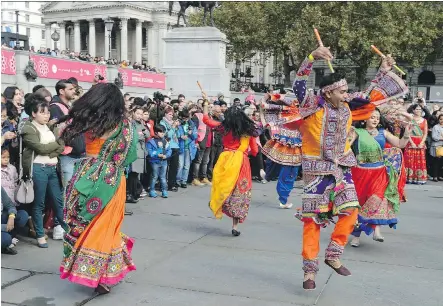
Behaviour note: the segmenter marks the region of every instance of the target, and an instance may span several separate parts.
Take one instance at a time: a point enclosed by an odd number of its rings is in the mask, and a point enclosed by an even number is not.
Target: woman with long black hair
[[[248,157],[248,148],[250,148],[250,154],[256,156],[258,152],[258,147],[255,138],[258,134],[255,124],[241,109],[235,106],[228,108],[224,114],[224,120],[220,122],[211,119],[208,115],[208,102],[205,100],[203,122],[209,127],[214,128],[223,135],[222,139],[224,150],[220,155],[213,171],[213,177],[211,193],[211,199],[209,205],[214,214],[217,219],[221,218],[223,213],[233,219],[232,236],[239,236],[238,223],[242,223],[246,218],[248,213],[251,200],[251,191],[252,185],[250,164]]]
[[[68,117],[72,120],[63,132],[62,137],[67,142],[84,133],[86,145],[86,158],[76,163],[73,176],[67,187],[65,198],[65,220],[69,228],[64,238],[64,258],[60,267],[61,278],[86,286],[94,288],[101,294],[109,293],[109,285],[114,285],[121,281],[127,273],[136,269],[131,257],[134,240],[120,232],[125,210],[126,190],[126,179],[124,173],[124,169],[137,158],[136,144],[138,139],[132,123],[125,115],[126,111],[123,96],[116,85],[102,83],[94,86],[74,104],[69,113]]]

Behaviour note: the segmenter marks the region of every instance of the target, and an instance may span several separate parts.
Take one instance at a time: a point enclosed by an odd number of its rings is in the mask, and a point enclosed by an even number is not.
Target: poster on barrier
[[[118,68],[118,72],[122,74],[123,84],[126,86],[138,87],[149,88],[162,89],[162,90],[166,89],[166,76],[163,74],[156,73],[138,70],[130,69]]]
[[[2,61],[1,66],[1,74],[14,75],[16,75],[16,69],[15,52],[13,51],[6,50],[2,49],[1,52]]]
[[[40,55],[29,55],[34,62],[34,67],[39,78],[59,79],[67,79],[74,76],[78,81],[92,83],[95,76],[99,74],[103,76],[106,82],[107,66],[105,65],[101,65],[80,61],[75,61]]]

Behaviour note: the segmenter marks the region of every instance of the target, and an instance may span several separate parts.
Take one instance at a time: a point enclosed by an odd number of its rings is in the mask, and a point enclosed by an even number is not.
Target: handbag
[[[436,147],[436,157],[443,157],[443,146],[438,146],[440,147]]]
[[[31,168],[29,178],[23,178],[23,154],[22,141],[22,137],[20,136],[19,146],[20,158],[19,167],[20,165],[20,179],[18,183],[18,187],[15,193],[15,199],[17,203],[24,204],[31,204],[34,200],[34,186],[32,178],[33,166],[34,152],[32,152],[31,163]]]

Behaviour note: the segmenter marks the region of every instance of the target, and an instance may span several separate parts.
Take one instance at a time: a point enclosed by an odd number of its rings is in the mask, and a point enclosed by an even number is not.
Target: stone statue
[[[180,25],[180,17],[182,17],[186,27],[188,24],[186,18],[185,13],[188,7],[195,7],[199,8],[203,7],[204,8],[203,25],[206,26],[207,13],[209,12],[209,20],[211,27],[215,27],[213,19],[212,13],[215,7],[219,6],[218,5],[217,1],[178,1],[180,5],[180,10],[178,14],[178,17],[176,26],[179,27]],[[172,10],[174,2],[175,1],[170,1],[169,4],[169,11],[170,17],[172,14]]]
[[[123,89],[124,85],[123,87],[123,82],[122,75],[119,71],[116,79],[115,77],[114,83],[119,89]]]
[[[34,68],[34,61],[30,59],[28,62],[27,66],[25,68],[24,72],[26,77],[28,81],[34,81],[36,80],[38,76]]]

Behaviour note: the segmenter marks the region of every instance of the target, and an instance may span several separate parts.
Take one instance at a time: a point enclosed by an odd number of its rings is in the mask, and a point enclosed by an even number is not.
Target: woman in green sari
[[[358,198],[361,207],[358,217],[359,227],[354,230],[351,245],[355,247],[359,246],[360,242],[359,238],[362,231],[369,235],[373,232],[373,240],[380,242],[384,241],[380,228],[383,225],[387,225],[392,228],[395,228],[398,221],[396,215],[399,210],[400,202],[399,184],[401,184],[399,180],[403,162],[403,156],[400,148],[404,148],[408,142],[410,137],[410,126],[407,126],[403,138],[399,139],[386,129],[388,124],[383,120],[378,109],[376,109],[368,120],[362,122],[360,127],[353,130],[351,142],[353,150],[357,159],[357,165],[351,169]],[[391,148],[385,148],[386,143],[390,144]]]
[[[109,286],[117,284],[129,272],[136,269],[131,257],[131,252],[134,241],[119,231],[124,217],[126,194],[126,181],[123,169],[137,158],[136,149],[137,136],[130,121],[125,118],[125,106],[123,97],[119,89],[114,84],[98,84],[93,87],[75,103],[68,116],[70,121],[63,133],[62,138],[67,141],[81,134],[85,134],[86,148],[86,157],[75,165],[74,174],[67,188],[65,196],[65,212],[64,219],[69,227],[64,238],[64,258],[60,267],[61,278],[96,289],[98,293],[102,294],[110,292]]]

